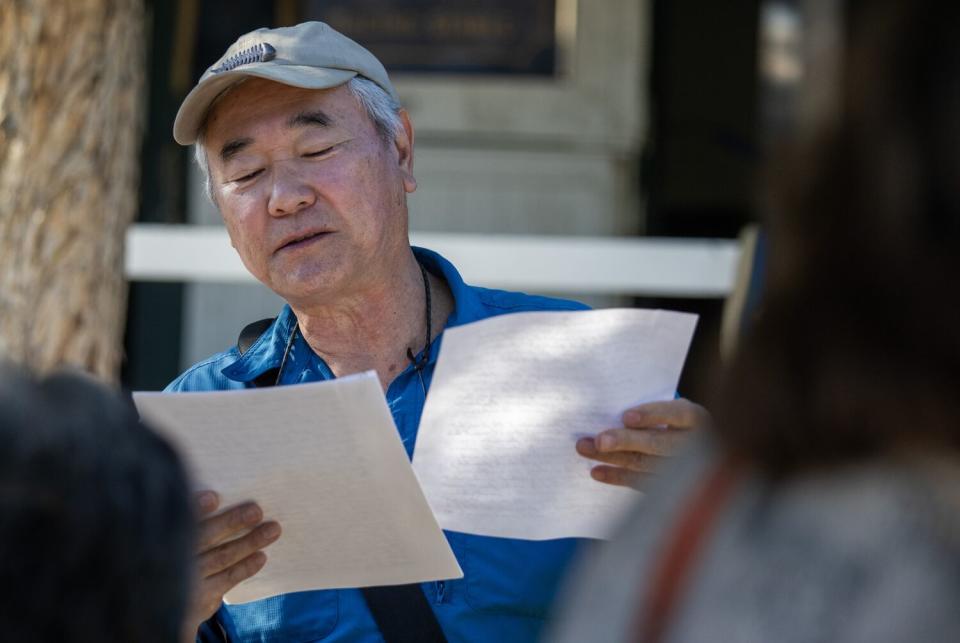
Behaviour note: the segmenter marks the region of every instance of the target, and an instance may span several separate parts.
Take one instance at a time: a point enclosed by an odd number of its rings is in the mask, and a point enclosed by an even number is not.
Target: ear
[[[394,144],[397,155],[398,164],[402,177],[405,192],[412,193],[417,189],[417,182],[413,174],[414,148],[415,132],[408,113],[405,109],[401,109],[398,114],[401,121],[401,131],[395,139]]]

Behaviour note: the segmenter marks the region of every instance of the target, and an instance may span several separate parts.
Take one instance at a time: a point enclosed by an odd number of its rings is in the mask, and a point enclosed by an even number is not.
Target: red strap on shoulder
[[[681,511],[675,524],[662,545],[660,559],[634,628],[633,640],[637,643],[658,643],[662,638],[687,586],[694,564],[712,532],[721,511],[725,506],[744,471],[731,458],[725,458],[708,472],[694,492],[689,502]]]

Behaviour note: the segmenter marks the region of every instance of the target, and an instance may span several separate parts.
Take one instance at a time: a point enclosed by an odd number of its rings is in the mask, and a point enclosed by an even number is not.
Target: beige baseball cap
[[[214,65],[208,68],[180,106],[174,125],[174,140],[183,145],[193,144],[211,106],[219,96],[246,77],[254,76],[301,88],[324,89],[338,86],[358,75],[373,81],[395,99],[399,99],[384,67],[374,55],[352,40],[323,23],[314,21],[276,29],[261,28],[241,36]]]

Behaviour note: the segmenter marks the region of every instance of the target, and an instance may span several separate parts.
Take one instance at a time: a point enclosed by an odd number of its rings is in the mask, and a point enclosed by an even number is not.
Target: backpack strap
[[[238,349],[241,355],[247,352],[249,349],[274,322],[276,317],[262,319],[251,323],[245,326],[240,333],[237,342]]]
[[[276,320],[276,317],[262,319],[251,323],[245,326],[240,333],[237,342],[237,347],[241,356],[249,350]],[[255,387],[266,387],[275,385],[278,369],[274,368],[266,371],[253,380]]]
[[[361,588],[361,592],[386,643],[446,643],[447,640],[419,584],[398,585]]]
[[[369,609],[386,643],[446,643],[446,638],[419,584],[400,585],[360,588]],[[238,350],[242,356],[263,334],[274,322],[276,318],[267,318],[249,324],[242,329],[237,341]],[[253,382],[257,388],[273,386],[276,382],[278,369],[270,369],[259,376]]]
[[[657,562],[641,609],[637,610],[632,641],[636,643],[661,643],[689,587],[696,565],[732,499],[744,475],[743,466],[730,456],[724,456],[706,472],[686,504],[680,508],[671,528],[665,535]]]

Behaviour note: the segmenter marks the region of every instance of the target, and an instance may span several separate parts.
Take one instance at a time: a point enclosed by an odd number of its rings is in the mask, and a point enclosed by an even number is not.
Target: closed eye
[[[324,156],[332,151],[336,146],[331,146],[318,150],[304,153],[303,156],[307,158],[315,158]]]
[[[234,179],[233,182],[238,183],[248,182],[256,177],[264,171],[260,168],[249,173],[241,176]]]

